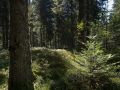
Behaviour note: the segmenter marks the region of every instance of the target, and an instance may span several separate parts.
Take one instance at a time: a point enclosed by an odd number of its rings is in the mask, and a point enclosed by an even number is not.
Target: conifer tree
[[[9,77],[8,90],[33,90],[33,85],[32,81],[33,81],[31,65],[31,60],[30,47],[29,36],[28,19],[28,0],[9,0],[10,2],[10,44],[9,48],[10,56],[10,62],[9,73]]]

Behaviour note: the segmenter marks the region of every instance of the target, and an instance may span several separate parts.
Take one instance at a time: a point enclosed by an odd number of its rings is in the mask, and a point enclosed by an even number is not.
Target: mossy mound
[[[31,49],[32,57],[32,68],[34,76],[34,84],[35,90],[92,90],[90,87],[91,83],[90,82],[90,78],[88,74],[87,73],[87,69],[84,63],[88,63],[80,58],[79,55],[69,51],[62,49],[55,49],[37,48],[33,48]],[[2,50],[0,54],[0,90],[7,90],[8,72],[9,59],[9,55],[7,51],[6,50]],[[103,77],[100,78],[96,77],[92,80],[96,82],[95,83],[93,86],[95,86],[99,84],[103,85],[103,86],[93,90],[120,90],[120,78],[103,76]]]

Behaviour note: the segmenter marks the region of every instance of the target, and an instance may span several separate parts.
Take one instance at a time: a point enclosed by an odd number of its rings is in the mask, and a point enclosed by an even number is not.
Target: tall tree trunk
[[[2,2],[2,35],[3,47],[5,50],[6,46],[6,35],[5,22],[5,9],[6,11],[5,6],[5,2]]]
[[[1,4],[0,9],[1,7],[1,12],[0,10],[1,16],[0,16],[2,19],[1,18],[2,30],[2,42],[3,40],[2,44],[3,42],[3,47],[4,49],[8,49],[8,43],[9,39],[8,41],[9,38],[8,38],[9,24],[9,2],[6,0],[0,2]]]
[[[28,1],[26,0],[9,0],[10,2],[10,48],[9,46],[10,54],[10,60],[9,77],[8,90],[33,90],[32,75],[31,62],[30,45],[29,36],[28,19]]]
[[[9,41],[9,34],[8,36],[9,32],[9,2],[6,0],[5,5],[4,9],[5,7],[4,11],[5,9],[5,38],[6,36],[5,44],[4,48],[7,49],[8,49]]]

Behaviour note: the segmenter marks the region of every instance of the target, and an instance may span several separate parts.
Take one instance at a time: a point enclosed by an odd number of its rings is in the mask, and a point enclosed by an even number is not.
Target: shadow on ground
[[[54,52],[55,51],[51,51],[49,50],[45,49],[41,51],[40,50],[38,51],[33,51],[34,55],[33,53],[33,60],[36,60],[37,64],[41,65],[40,66],[38,71],[36,73],[34,70],[35,74],[36,74],[42,77],[41,83],[48,83],[49,81],[50,87],[49,85],[49,90],[66,90],[65,87],[66,89],[66,84],[65,79],[67,70],[69,69],[69,65],[65,59],[65,58],[61,56],[61,54],[56,51]]]

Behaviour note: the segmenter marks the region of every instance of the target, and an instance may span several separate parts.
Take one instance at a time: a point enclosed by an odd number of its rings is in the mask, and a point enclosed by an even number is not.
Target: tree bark
[[[9,0],[10,2],[10,44],[9,48],[10,54],[10,62],[9,75],[8,90],[33,90],[32,75],[31,62],[30,45],[29,35],[28,20],[28,1],[26,0]]]

